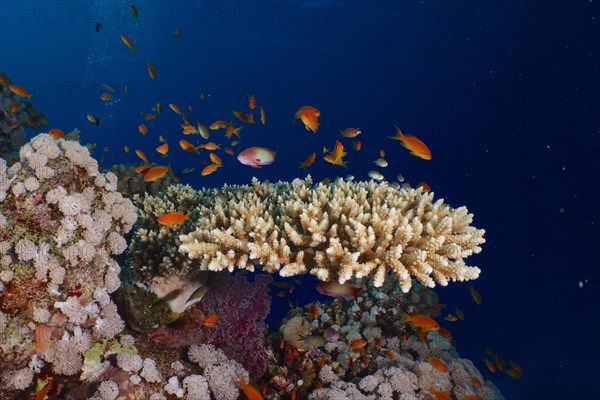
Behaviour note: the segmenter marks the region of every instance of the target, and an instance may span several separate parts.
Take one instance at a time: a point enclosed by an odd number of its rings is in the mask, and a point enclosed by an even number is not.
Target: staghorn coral
[[[450,280],[475,280],[480,272],[479,268],[467,266],[463,259],[481,250],[484,231],[471,226],[472,216],[465,207],[454,209],[439,200],[433,202],[433,193],[423,193],[422,189],[396,188],[384,182],[350,182],[339,179],[331,184],[315,184],[309,177],[304,180],[297,179],[290,183],[282,182],[271,184],[253,179],[252,186],[225,186],[221,189],[204,189],[197,192],[179,185],[170,188],[165,196],[149,196],[135,200],[140,207],[140,220],[135,232],[131,257],[133,272],[140,281],[147,281],[160,274],[184,276],[195,270],[215,271],[238,268],[253,271],[256,263],[265,271],[286,276],[311,273],[323,281],[337,280],[342,283],[355,277],[375,276],[374,285],[380,287],[389,273],[397,277],[404,293],[410,289],[412,276],[426,286],[447,285]],[[192,212],[188,222],[172,229],[160,226],[154,221],[159,215],[173,211]]]
[[[0,335],[0,365],[4,382],[0,390],[23,389],[25,380],[15,378],[25,376],[21,369],[27,365],[32,372],[38,373],[45,362],[54,374],[74,375],[79,373],[83,365],[83,355],[99,338],[112,339],[123,329],[124,323],[109,295],[120,286],[120,266],[111,256],[124,252],[126,245],[123,237],[132,227],[137,216],[133,204],[116,191],[116,177],[98,172],[98,164],[79,143],[63,139],[55,140],[47,134],[40,134],[20,148],[20,160],[8,169],[5,161],[0,158],[0,274],[5,286],[0,298],[0,315],[7,317]],[[97,180],[101,175],[106,181],[104,185],[98,185]]]

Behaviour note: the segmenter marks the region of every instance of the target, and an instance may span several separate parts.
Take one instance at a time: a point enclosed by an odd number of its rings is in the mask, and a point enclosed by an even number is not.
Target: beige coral
[[[225,186],[211,203],[199,201],[193,231],[179,236],[179,252],[198,262],[200,269],[214,271],[237,268],[253,270],[255,264],[259,264],[264,271],[290,276],[309,272],[323,281],[336,280],[342,283],[355,277],[374,276],[374,285],[380,287],[389,273],[397,277],[404,292],[410,290],[412,277],[427,286],[447,285],[449,281],[477,279],[480,268],[467,266],[463,259],[481,251],[484,230],[471,227],[473,217],[465,207],[454,209],[441,200],[433,201],[433,193],[423,193],[422,189],[396,188],[386,183],[345,181],[340,179],[330,184],[313,184],[310,176],[306,180],[297,179],[290,183],[263,184],[254,178],[251,186]],[[198,198],[207,197],[201,193]]]

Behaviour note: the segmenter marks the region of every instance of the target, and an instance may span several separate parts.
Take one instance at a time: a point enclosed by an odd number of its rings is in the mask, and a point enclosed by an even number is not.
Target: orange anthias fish
[[[136,49],[132,42],[130,38],[123,34],[121,35],[121,39],[125,45],[133,51],[136,51]]]
[[[454,315],[450,314],[448,314],[444,319],[445,321],[454,322],[458,321],[458,317]]]
[[[143,173],[152,167],[148,165],[141,165],[135,168],[135,170],[136,173]]]
[[[164,178],[170,169],[170,167],[168,166],[156,166],[147,170],[143,178],[144,182],[153,182],[161,179]]]
[[[425,331],[433,330],[436,331],[440,329],[439,324],[435,320],[428,316],[421,314],[411,315],[405,314],[407,313],[402,312],[403,316],[401,322],[406,323],[410,323],[417,328],[419,328]]]
[[[112,86],[108,84],[104,83],[100,84],[106,89],[112,92],[115,92],[115,88]]]
[[[157,70],[155,66],[149,63],[147,65],[148,73],[151,79],[154,80],[156,76],[156,72]]]
[[[347,283],[341,284],[336,281],[331,281],[327,282],[321,282],[316,286],[316,290],[321,294],[335,298],[344,297],[348,298],[351,297],[357,297],[361,290],[361,288],[356,288]]]
[[[427,390],[434,395],[436,400],[452,400],[451,396],[445,392],[440,391],[434,388]]]
[[[9,113],[13,114],[17,111],[18,107],[16,103],[14,102],[12,102],[8,109]]]
[[[173,212],[166,214],[162,215],[157,218],[157,222],[162,225],[170,227],[173,227],[181,224],[187,220],[190,214],[191,213],[185,214],[181,212]]]
[[[214,130],[225,129],[229,127],[230,123],[227,122],[222,120],[218,120],[214,122],[209,126],[210,131],[211,130]]]
[[[352,142],[352,149],[355,151],[360,151],[362,147],[362,144],[360,140],[357,140]]]
[[[10,85],[9,87],[10,91],[16,94],[21,97],[30,98],[32,97],[32,93],[31,95],[26,89],[21,86],[17,85]]]
[[[221,165],[213,164],[209,164],[203,168],[201,172],[201,176],[206,176],[211,174],[217,170],[220,166]]]
[[[101,95],[100,98],[103,101],[108,101],[112,99],[112,96],[110,94],[106,93],[105,93]]]
[[[148,163],[149,161],[146,155],[142,150],[138,149],[136,149],[135,152],[137,156],[145,162]]]
[[[211,152],[209,155],[210,158],[212,162],[220,167],[222,166],[222,162],[221,158],[214,153]]]
[[[1,73],[0,73],[0,84],[1,84],[6,87],[9,87],[10,85],[10,81],[8,77],[5,74]]]
[[[206,327],[213,328],[216,324],[219,318],[219,315],[217,314],[212,314],[204,320],[203,325]]]
[[[171,110],[180,115],[181,115],[181,113],[180,108],[176,105],[172,103],[169,103],[169,108],[170,106]]]
[[[239,384],[248,400],[263,400],[263,397],[261,393],[258,388],[251,384],[246,383],[244,376],[242,374],[241,379],[238,383]]]
[[[179,142],[180,147],[185,151],[190,152],[198,152],[199,148],[196,147],[187,141],[182,139]]]
[[[428,362],[435,368],[441,372],[445,373],[449,371],[448,370],[444,362],[438,358],[430,357],[428,357]]]
[[[482,298],[479,292],[472,286],[470,286],[469,289],[471,295],[473,299],[477,305],[481,305],[482,303]]]
[[[490,372],[494,373],[496,372],[496,368],[492,362],[489,359],[485,358],[484,361],[487,367]]]
[[[129,8],[130,11],[133,16],[137,19],[138,17],[138,11],[136,7],[134,5],[130,5]]]
[[[266,123],[266,116],[264,108],[261,106],[259,106],[260,114],[260,119],[262,124],[265,125]]]
[[[184,125],[183,132],[181,132],[185,135],[196,134],[198,133],[198,130],[192,125]]]
[[[480,380],[476,377],[474,376],[470,376],[470,379],[472,383],[474,388],[479,389],[477,388],[481,388],[482,384]]]
[[[359,349],[367,345],[367,341],[363,339],[355,339],[350,342],[350,347],[354,352],[358,352]]]
[[[426,193],[431,192],[432,188],[431,190],[431,186],[424,182],[419,182],[417,186],[423,188],[423,192]]]
[[[362,133],[359,128],[346,128],[345,130],[341,131],[340,136],[342,136],[348,138],[354,138]]]
[[[314,133],[316,133],[318,129],[319,125],[318,118],[314,113],[306,112],[302,114],[301,114],[300,118],[304,125],[306,129],[311,131]]]
[[[144,115],[145,120],[151,120],[156,118],[156,115],[155,115],[151,113],[147,113],[146,115],[145,113],[145,117]]]
[[[60,129],[55,128],[48,131],[48,135],[50,135],[53,139],[57,140],[65,137],[64,132]]]
[[[460,320],[464,320],[465,319],[465,315],[464,314],[460,309],[456,308],[455,307],[455,311],[457,316]]]
[[[399,128],[395,126],[397,133],[393,136],[388,138],[401,141],[403,146],[409,150],[411,154],[417,157],[421,158],[425,160],[431,160],[432,156],[430,151],[428,147],[419,139],[411,135],[407,135],[403,134]]]
[[[161,145],[157,147],[156,146],[156,151],[162,155],[163,157],[167,157],[167,154],[169,150],[168,144],[166,143],[165,143]]]
[[[148,132],[147,126],[144,124],[140,124],[138,127],[139,132],[143,135],[145,136]]]
[[[254,110],[254,109],[256,105],[256,101],[254,95],[247,94],[248,98],[248,102],[250,110]]]
[[[316,152],[312,152],[303,162],[299,163],[299,168],[301,169],[310,167],[315,161],[316,159]]]
[[[331,153],[324,156],[324,160],[334,165],[339,165],[346,168],[347,164],[343,161],[343,157],[347,154],[344,150],[344,147],[340,141],[336,139],[336,143]]]
[[[244,128],[243,127],[239,127],[237,128],[233,125],[228,125],[227,129],[226,130],[225,136],[229,139],[234,135],[235,135],[239,138],[240,138],[239,131]]]
[[[123,148],[125,152],[125,153],[129,154],[130,152],[130,150],[128,146],[124,146]]]
[[[314,107],[312,106],[301,106],[297,111],[295,115],[295,119],[296,119],[300,118],[302,114],[306,112],[311,113],[312,113],[318,117],[319,115],[320,117],[320,111]]]
[[[247,123],[254,123],[253,118],[252,116],[252,121],[250,121],[249,116],[254,114],[246,114],[239,111],[233,110],[232,109],[232,114],[242,122]]]
[[[217,144],[213,142],[207,142],[209,143],[199,145],[198,147],[206,150],[213,151],[219,149],[220,149],[220,145]]]

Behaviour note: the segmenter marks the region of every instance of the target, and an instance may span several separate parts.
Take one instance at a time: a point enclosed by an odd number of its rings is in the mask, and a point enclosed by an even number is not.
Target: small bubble
[[[584,282],[583,281],[579,281],[578,284],[579,288],[582,288],[584,286]]]
[[[559,211],[562,215],[563,214],[565,210],[563,209],[565,208],[560,208]]]

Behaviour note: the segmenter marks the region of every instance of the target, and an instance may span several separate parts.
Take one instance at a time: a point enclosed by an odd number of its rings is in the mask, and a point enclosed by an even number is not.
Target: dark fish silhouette
[[[95,27],[95,31],[99,33],[102,27],[102,24],[101,23],[97,23]]]

